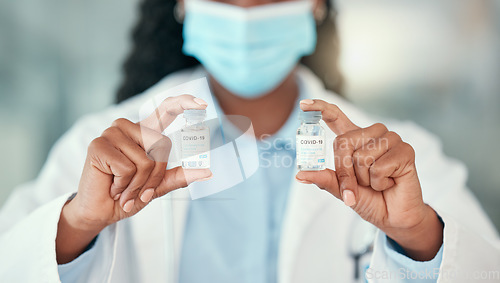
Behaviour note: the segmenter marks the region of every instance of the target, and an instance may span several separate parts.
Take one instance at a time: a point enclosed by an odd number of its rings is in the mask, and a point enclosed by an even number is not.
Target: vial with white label
[[[181,149],[182,167],[186,169],[197,169],[210,168],[210,134],[209,127],[204,122],[206,115],[206,110],[188,109],[190,110],[184,110],[184,117],[186,121],[186,125],[181,130]]]
[[[299,170],[306,171],[316,171],[325,169],[325,131],[319,122],[322,118],[321,111],[300,111],[299,116],[301,123],[297,131],[296,140],[297,166]]]

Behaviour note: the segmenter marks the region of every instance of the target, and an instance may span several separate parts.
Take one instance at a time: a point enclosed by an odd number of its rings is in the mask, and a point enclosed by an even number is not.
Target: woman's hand
[[[307,99],[300,102],[301,109],[305,111],[322,111],[323,119],[331,130],[337,134],[334,144],[334,158],[336,171],[328,169],[321,171],[301,171],[296,176],[297,180],[304,183],[313,183],[342,200],[364,219],[370,222],[383,231],[403,248],[409,256],[417,260],[429,260],[433,258],[442,244],[443,227],[434,210],[423,202],[421,189],[415,166],[415,154],[413,148],[408,144],[402,141],[399,135],[390,131],[382,124],[375,124],[366,128],[361,128],[352,123],[336,105],[329,104],[321,100],[313,100]]]
[[[167,98],[149,117],[139,123],[134,123],[124,119],[119,119],[113,122],[112,126],[105,130],[101,136],[93,140],[89,146],[87,155],[77,194],[74,199],[68,202],[62,210],[56,243],[56,248],[59,262],[68,262],[80,254],[85,247],[102,229],[111,224],[135,214],[145,207],[152,199],[162,196],[173,190],[184,187],[194,181],[209,179],[212,175],[209,169],[184,170],[180,167],[166,170],[171,144],[170,139],[160,133],[185,109],[205,109],[207,105],[203,100],[189,95],[180,96]]]

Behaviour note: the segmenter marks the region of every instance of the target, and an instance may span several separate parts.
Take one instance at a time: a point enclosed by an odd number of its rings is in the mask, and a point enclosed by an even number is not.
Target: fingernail
[[[185,179],[187,184],[189,184],[196,181],[202,181],[207,180],[213,177],[213,176],[212,172],[208,169],[185,169],[184,171],[183,169]]]
[[[121,193],[120,193],[116,195],[115,195],[114,199],[115,201],[119,199],[121,195]]]
[[[129,212],[132,210],[134,204],[134,200],[130,200],[128,201],[127,201],[123,207],[123,210],[128,213]]]
[[[204,181],[209,180],[213,178],[213,177],[212,173],[210,176],[197,180],[200,181]]]
[[[207,102],[206,103],[203,99],[199,98],[194,98],[193,101],[202,106],[206,106],[208,105]]]
[[[312,105],[314,102],[314,100],[310,99],[305,99],[303,100],[302,101],[301,99],[300,104]]]
[[[301,183],[306,184],[311,184],[313,183],[302,179],[300,179],[296,177],[296,180]]]
[[[342,194],[343,201],[345,205],[350,207],[356,204],[355,196],[353,192],[350,190],[344,190]]]
[[[142,202],[147,203],[152,199],[154,193],[154,189],[150,188],[152,189],[148,189],[143,192],[140,198]]]

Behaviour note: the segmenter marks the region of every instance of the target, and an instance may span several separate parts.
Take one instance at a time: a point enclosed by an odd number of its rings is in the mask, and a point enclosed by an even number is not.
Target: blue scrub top
[[[256,172],[244,181],[226,190],[207,197],[191,201],[187,217],[182,248],[179,275],[179,283],[215,282],[220,283],[234,283],[277,282],[277,264],[282,224],[293,176],[296,171],[295,158],[295,133],[300,123],[298,119],[299,101],[304,98],[303,91],[299,91],[299,97],[293,110],[288,119],[279,131],[266,139],[257,142],[260,165]],[[218,115],[222,114],[220,107],[216,105]]]

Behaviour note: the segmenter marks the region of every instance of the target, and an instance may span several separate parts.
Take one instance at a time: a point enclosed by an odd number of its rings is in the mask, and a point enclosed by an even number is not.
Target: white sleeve
[[[2,282],[59,282],[58,267],[56,260],[55,243],[58,222],[62,208],[71,193],[77,190],[79,181],[86,155],[87,147],[91,140],[99,135],[109,124],[106,117],[90,117],[81,120],[57,142],[51,151],[47,160],[37,179],[15,189],[0,211],[0,277]],[[99,278],[99,281],[84,281],[88,282],[100,282],[108,275],[115,251],[116,225],[112,225],[102,231],[95,244],[96,254],[100,259],[98,264],[93,264],[88,267],[92,270],[84,278]]]
[[[58,266],[56,261],[55,242],[57,232],[57,228],[61,210],[70,195],[66,194],[40,207],[33,212],[0,236],[0,278],[6,282],[59,282]],[[96,254],[100,261],[94,261],[76,282],[94,282],[101,281],[110,276],[112,264],[114,259],[116,236],[116,225],[111,225],[101,232],[94,246]]]
[[[392,246],[388,237],[383,232],[379,230],[375,240],[375,247],[373,260],[379,261],[382,258],[385,262],[383,265],[379,263],[376,264],[372,263],[370,267],[365,271],[365,278],[370,282],[400,282],[413,281],[425,283],[426,282],[436,282],[439,275],[440,266],[442,262],[443,250],[443,245],[432,260],[426,261],[416,261],[406,256]]]
[[[497,232],[473,194],[466,187],[467,172],[462,164],[445,156],[437,139],[417,126],[406,122],[399,127],[388,127],[402,136],[402,138],[413,146],[416,152],[417,169],[423,192],[424,201],[434,208],[444,223],[443,255],[439,270],[434,270],[430,272],[438,272],[438,282],[498,282],[500,278],[500,246]],[[377,279],[372,276],[371,282],[398,282],[399,277],[388,278],[383,275],[392,274],[399,275],[398,265],[392,258],[388,257],[380,239],[375,244],[374,250],[370,266],[372,272],[379,271]]]
[[[88,270],[89,266],[95,259],[96,249],[94,248],[95,242],[91,244],[92,246],[85,251],[75,259],[70,262],[63,264],[58,264],[58,271],[60,279],[62,283],[71,282],[77,282],[79,277],[80,279]]]

